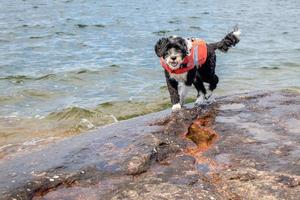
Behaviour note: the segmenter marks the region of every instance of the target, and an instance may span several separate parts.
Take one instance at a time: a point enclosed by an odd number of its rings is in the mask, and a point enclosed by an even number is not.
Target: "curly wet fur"
[[[217,75],[215,74],[216,58],[215,50],[217,49],[223,52],[227,52],[229,48],[236,45],[239,41],[240,31],[236,28],[235,30],[227,34],[221,41],[214,43],[206,44],[207,48],[207,58],[205,63],[201,66],[197,66],[191,70],[183,74],[171,74],[165,70],[165,74],[167,86],[170,94],[171,103],[175,106],[177,110],[179,106],[174,105],[183,105],[186,92],[178,91],[183,88],[179,83],[184,83],[184,88],[194,85],[198,93],[198,97],[197,101],[199,104],[199,99],[205,99],[203,98],[198,98],[202,95],[207,98],[207,91],[203,83],[209,83],[209,90],[212,94],[212,90],[216,89],[219,79]],[[190,50],[191,44],[191,39],[185,39],[181,37],[174,37],[162,38],[156,43],[155,48],[156,55],[163,58],[174,70],[180,67],[185,67],[180,63],[188,54]]]

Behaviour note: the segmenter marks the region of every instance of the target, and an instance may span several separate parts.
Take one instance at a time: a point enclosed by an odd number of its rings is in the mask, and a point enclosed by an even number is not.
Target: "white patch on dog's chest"
[[[180,74],[176,74],[170,73],[170,78],[174,79],[179,82],[186,82],[187,80],[187,73],[189,72],[187,72]]]

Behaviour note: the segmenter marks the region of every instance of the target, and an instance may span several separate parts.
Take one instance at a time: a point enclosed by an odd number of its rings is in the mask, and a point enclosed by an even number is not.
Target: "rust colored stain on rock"
[[[220,167],[218,163],[213,159],[203,156],[203,153],[210,149],[215,143],[218,139],[219,135],[213,128],[214,120],[215,122],[216,113],[214,109],[213,109],[205,115],[199,117],[189,126],[188,131],[185,135],[185,137],[191,140],[195,143],[195,146],[189,147],[185,150],[185,153],[194,157],[196,161],[195,165],[198,170],[204,174],[209,173],[213,170],[215,170]],[[210,177],[213,179],[215,178]]]
[[[197,118],[190,126],[186,135],[186,137],[192,140],[197,146],[189,149],[187,151],[193,154],[205,151],[211,147],[216,141],[219,137],[216,131],[214,131],[212,127],[215,117],[216,116],[211,113],[209,113],[203,117]]]

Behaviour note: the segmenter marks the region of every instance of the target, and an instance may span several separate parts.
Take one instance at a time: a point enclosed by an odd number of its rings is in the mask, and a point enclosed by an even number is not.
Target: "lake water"
[[[123,0],[117,1],[99,0],[57,0],[49,1],[27,0],[0,0],[0,145],[3,149],[12,145],[34,144],[46,138],[63,137],[76,134],[89,129],[116,121],[159,110],[168,107],[169,100],[162,69],[153,49],[157,40],[164,36],[174,35],[200,37],[209,42],[219,41],[230,31],[234,25],[238,24],[242,31],[241,42],[227,54],[217,52],[217,70],[220,80],[216,94],[221,95],[268,89],[300,89],[300,0],[261,0],[248,1],[244,0],[200,1],[183,0],[179,1],[167,1]]]

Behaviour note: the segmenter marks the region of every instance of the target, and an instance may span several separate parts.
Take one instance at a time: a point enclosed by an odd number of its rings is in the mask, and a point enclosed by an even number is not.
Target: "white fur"
[[[198,105],[203,105],[205,100],[204,95],[200,94],[198,98],[196,99],[195,104]]]
[[[205,104],[207,104],[208,105],[213,103],[216,102],[215,96],[212,94],[209,98],[205,100]]]
[[[172,108],[172,110],[176,110],[181,109],[181,105],[185,104],[184,103],[184,101],[188,93],[188,91],[190,87],[186,85],[185,84],[185,83],[187,79],[187,72],[180,74],[170,74],[170,77],[174,79],[178,82],[178,93],[180,98],[180,102],[178,104],[174,104]]]
[[[233,35],[240,40],[240,37],[241,33],[240,29],[237,29],[237,30],[233,32]]]
[[[172,78],[176,80],[178,82],[183,82],[183,83],[187,81],[187,72],[180,74],[176,74],[170,73],[170,78]]]
[[[188,54],[190,54],[192,47],[192,43],[191,39],[187,38],[189,39],[185,39],[188,51]]]
[[[180,105],[183,105],[186,97],[188,93],[190,87],[186,85],[184,84],[186,83],[180,82],[178,86],[178,88],[180,99]]]
[[[172,70],[176,70],[176,69],[180,68],[180,64],[183,62],[182,53],[175,50],[177,49],[174,48],[172,48],[168,50],[168,56],[167,56],[164,58],[166,63],[167,63]],[[173,57],[177,58],[174,60],[171,58]]]
[[[180,105],[183,105],[184,103],[185,97],[186,97],[188,92],[189,86],[186,86],[185,83],[187,80],[187,72],[180,74],[170,74],[170,77],[174,79],[178,82],[178,93],[180,97]]]
[[[172,107],[172,111],[180,110],[181,108],[181,107],[180,103],[176,103],[178,104],[174,104]]]
[[[195,104],[196,105],[208,105],[214,103],[216,100],[215,99],[212,91],[208,90],[208,93],[206,95],[200,94],[200,96],[196,99]]]
[[[211,98],[213,93],[211,90],[207,90],[207,92],[205,96],[206,101],[207,100]]]

